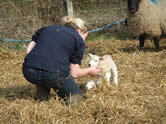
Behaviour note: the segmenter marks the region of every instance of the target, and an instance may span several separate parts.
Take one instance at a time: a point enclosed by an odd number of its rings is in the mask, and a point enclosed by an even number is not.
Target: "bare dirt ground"
[[[119,74],[119,86],[117,87],[112,84],[110,88],[103,84],[102,88],[86,92],[83,89],[85,82],[92,77],[80,78],[77,82],[87,99],[76,105],[68,107],[64,105],[62,100],[58,99],[55,100],[56,95],[52,90],[52,97],[48,102],[40,103],[34,100],[35,94],[35,90],[34,86],[28,83],[23,77],[21,67],[25,54],[23,51],[19,51],[0,48],[0,77],[1,75],[0,84],[0,123],[5,124],[60,124],[58,123],[67,124],[137,124],[166,124],[166,41],[162,39],[161,43],[162,51],[156,53],[153,44],[147,40],[144,51],[140,51],[137,49],[138,41],[134,40],[98,40],[94,42],[88,40],[87,44],[86,53],[82,64],[83,68],[87,66],[87,53],[89,52],[94,53],[99,55],[110,54],[114,60],[117,66]]]

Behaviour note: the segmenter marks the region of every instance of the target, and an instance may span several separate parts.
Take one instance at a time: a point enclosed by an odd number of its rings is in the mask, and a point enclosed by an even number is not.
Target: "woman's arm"
[[[94,76],[99,75],[100,71],[99,67],[97,66],[92,66],[88,68],[81,68],[79,64],[71,64],[70,67],[70,72],[73,78],[78,78],[88,75]]]
[[[32,49],[33,49],[36,44],[36,42],[35,41],[31,41],[28,45],[26,49],[26,54],[29,54]]]

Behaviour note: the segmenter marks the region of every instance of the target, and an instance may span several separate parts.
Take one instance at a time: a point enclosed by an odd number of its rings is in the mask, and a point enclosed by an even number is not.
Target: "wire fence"
[[[62,17],[64,12],[62,10],[63,6],[62,3],[58,3],[58,0],[49,0],[51,1],[38,0],[24,1],[24,3],[15,3],[9,0],[10,1],[1,1],[0,4],[0,12],[1,10],[0,17],[1,15],[0,22],[0,40],[9,42],[12,41],[30,41],[32,34],[39,28],[46,25],[53,24],[58,24],[57,20],[53,19],[58,17],[56,16]],[[124,0],[113,0],[107,1],[99,0],[97,1],[93,0],[82,1],[82,0],[79,2],[75,0],[73,0],[74,15],[78,17],[82,18],[86,21],[87,21],[90,27],[89,32],[101,31],[102,30],[114,32],[115,31],[124,31],[126,30],[123,22],[126,17],[126,1]],[[114,24],[113,23],[120,21],[118,20],[124,20],[120,23]],[[56,5],[53,5],[53,1],[56,2]],[[42,4],[37,4],[40,2]],[[61,13],[58,12],[61,11]]]

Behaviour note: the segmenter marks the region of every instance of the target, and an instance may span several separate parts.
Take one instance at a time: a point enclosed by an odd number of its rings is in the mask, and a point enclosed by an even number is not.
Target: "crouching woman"
[[[63,24],[62,26],[58,25],[54,25],[43,27],[36,32],[32,37],[32,41],[28,45],[26,51],[27,55],[25,57],[22,70],[23,70],[23,74],[26,80],[27,80],[31,83],[36,85],[37,97],[40,101],[49,100],[50,90],[52,87],[58,95],[60,97],[64,99],[66,104],[74,103],[80,101],[83,97],[82,93],[73,78],[79,78],[88,75],[94,76],[100,74],[100,69],[97,67],[81,68],[81,61],[83,58],[85,48],[85,44],[84,40],[85,40],[88,34],[88,30],[87,26],[84,21],[79,18],[76,18],[67,16],[62,19]]]

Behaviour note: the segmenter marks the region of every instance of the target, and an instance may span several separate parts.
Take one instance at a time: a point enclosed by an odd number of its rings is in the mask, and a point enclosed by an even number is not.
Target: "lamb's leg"
[[[118,73],[117,68],[114,62],[112,69],[113,77],[113,82],[116,84],[114,85],[118,85]]]
[[[153,40],[154,40],[154,44],[156,48],[157,53],[159,50],[159,42],[160,38],[158,37],[154,37]]]
[[[98,79],[96,82],[97,87],[101,88],[102,84],[101,86],[102,82],[102,77],[100,75]]]
[[[107,82],[108,87],[110,84],[111,72],[106,72],[105,74],[105,78]]]
[[[141,51],[144,46],[144,42],[146,37],[146,34],[143,34],[139,36],[139,41],[140,49]]]

